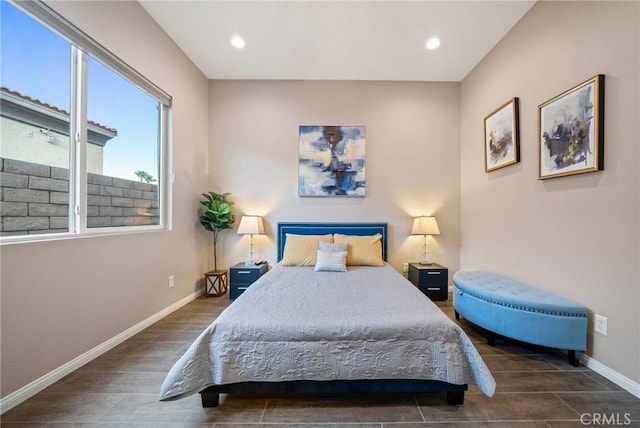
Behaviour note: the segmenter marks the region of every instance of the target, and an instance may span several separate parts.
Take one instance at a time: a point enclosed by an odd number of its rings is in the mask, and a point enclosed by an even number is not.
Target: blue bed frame
[[[305,380],[277,382],[244,382],[231,384],[211,386],[200,392],[203,407],[218,407],[220,393],[247,394],[252,395],[297,394],[384,393],[390,394],[401,393],[446,393],[447,404],[463,404],[465,391],[469,388],[467,384],[460,385],[432,380],[400,379],[380,379],[378,380],[350,380],[316,381]],[[286,239],[286,234],[311,235],[323,235],[337,233],[348,235],[368,236],[380,233],[382,237],[383,260],[387,261],[387,242],[388,228],[387,223],[307,223],[283,222],[278,224],[277,231],[278,235],[277,260],[282,261]]]
[[[305,235],[324,235],[337,233],[346,235],[369,236],[374,235],[378,233],[382,235],[382,252],[383,260],[387,261],[387,242],[388,228],[387,223],[285,223],[278,223],[277,234],[278,232],[278,247],[277,260],[281,261],[283,257],[285,243],[287,234]]]

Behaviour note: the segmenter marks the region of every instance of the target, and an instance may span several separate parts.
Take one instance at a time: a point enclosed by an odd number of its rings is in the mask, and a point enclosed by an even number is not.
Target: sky
[[[87,119],[117,130],[118,135],[107,142],[104,148],[104,174],[121,178],[138,180],[134,172],[142,169],[158,179],[158,101],[107,68],[97,60],[90,58],[88,64]],[[0,0],[0,84],[23,95],[69,112],[70,107],[70,76],[71,48],[69,42],[25,14],[8,2]]]

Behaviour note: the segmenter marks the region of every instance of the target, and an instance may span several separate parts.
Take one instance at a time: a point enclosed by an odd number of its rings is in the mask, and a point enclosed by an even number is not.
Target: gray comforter
[[[433,303],[388,264],[383,267],[349,267],[349,272],[315,272],[309,267],[284,267],[279,264],[258,280],[227,308],[210,326],[205,329],[169,372],[161,388],[160,400],[175,399],[199,392],[209,386],[249,381],[398,379],[438,380],[454,384],[476,384],[486,395],[493,395],[496,382],[467,335]]]

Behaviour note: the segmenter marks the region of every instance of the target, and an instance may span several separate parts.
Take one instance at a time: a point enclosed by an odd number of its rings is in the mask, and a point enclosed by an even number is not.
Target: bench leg
[[[575,367],[579,367],[579,361],[576,357],[576,353],[575,350],[568,350],[568,359],[570,364]]]
[[[460,319],[460,317],[459,313],[455,310],[454,309],[455,319],[458,320]]]
[[[492,347],[495,346],[495,342],[496,336],[494,333],[487,331],[487,344]]]

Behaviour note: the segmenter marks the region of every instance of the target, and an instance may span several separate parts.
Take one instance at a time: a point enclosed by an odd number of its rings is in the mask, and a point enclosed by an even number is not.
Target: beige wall
[[[431,258],[454,270],[458,267],[459,221],[459,83],[300,81],[211,81],[210,86],[211,190],[232,193],[236,214],[264,215],[268,236],[255,237],[257,257],[276,262],[276,223],[283,221],[385,221],[389,223],[389,261],[400,271],[403,262],[420,260],[423,238],[409,235],[413,216],[429,214],[436,215],[442,235],[428,241]],[[298,125],[366,125],[366,197],[299,197],[297,192],[298,164]],[[228,266],[247,259],[249,254],[249,237],[239,237],[234,230],[221,233],[222,266]]]
[[[461,89],[461,268],[492,269],[580,302],[590,309],[588,355],[637,383],[640,379],[640,313],[639,157],[639,102],[640,2],[538,2],[500,43],[463,81]],[[597,74],[605,74],[605,171],[542,181],[538,178],[537,105]],[[521,160],[519,164],[486,174],[483,168],[483,117],[513,96],[520,97]],[[608,317],[608,337],[591,333],[594,312]]]
[[[56,2],[50,4],[99,42],[173,96],[173,145],[175,180],[173,191],[173,231],[6,245],[1,246],[1,358],[2,398],[196,291],[202,273],[206,267],[207,240],[197,223],[196,214],[200,190],[208,186],[208,81],[136,2]],[[175,275],[175,288],[168,289],[168,275]]]

